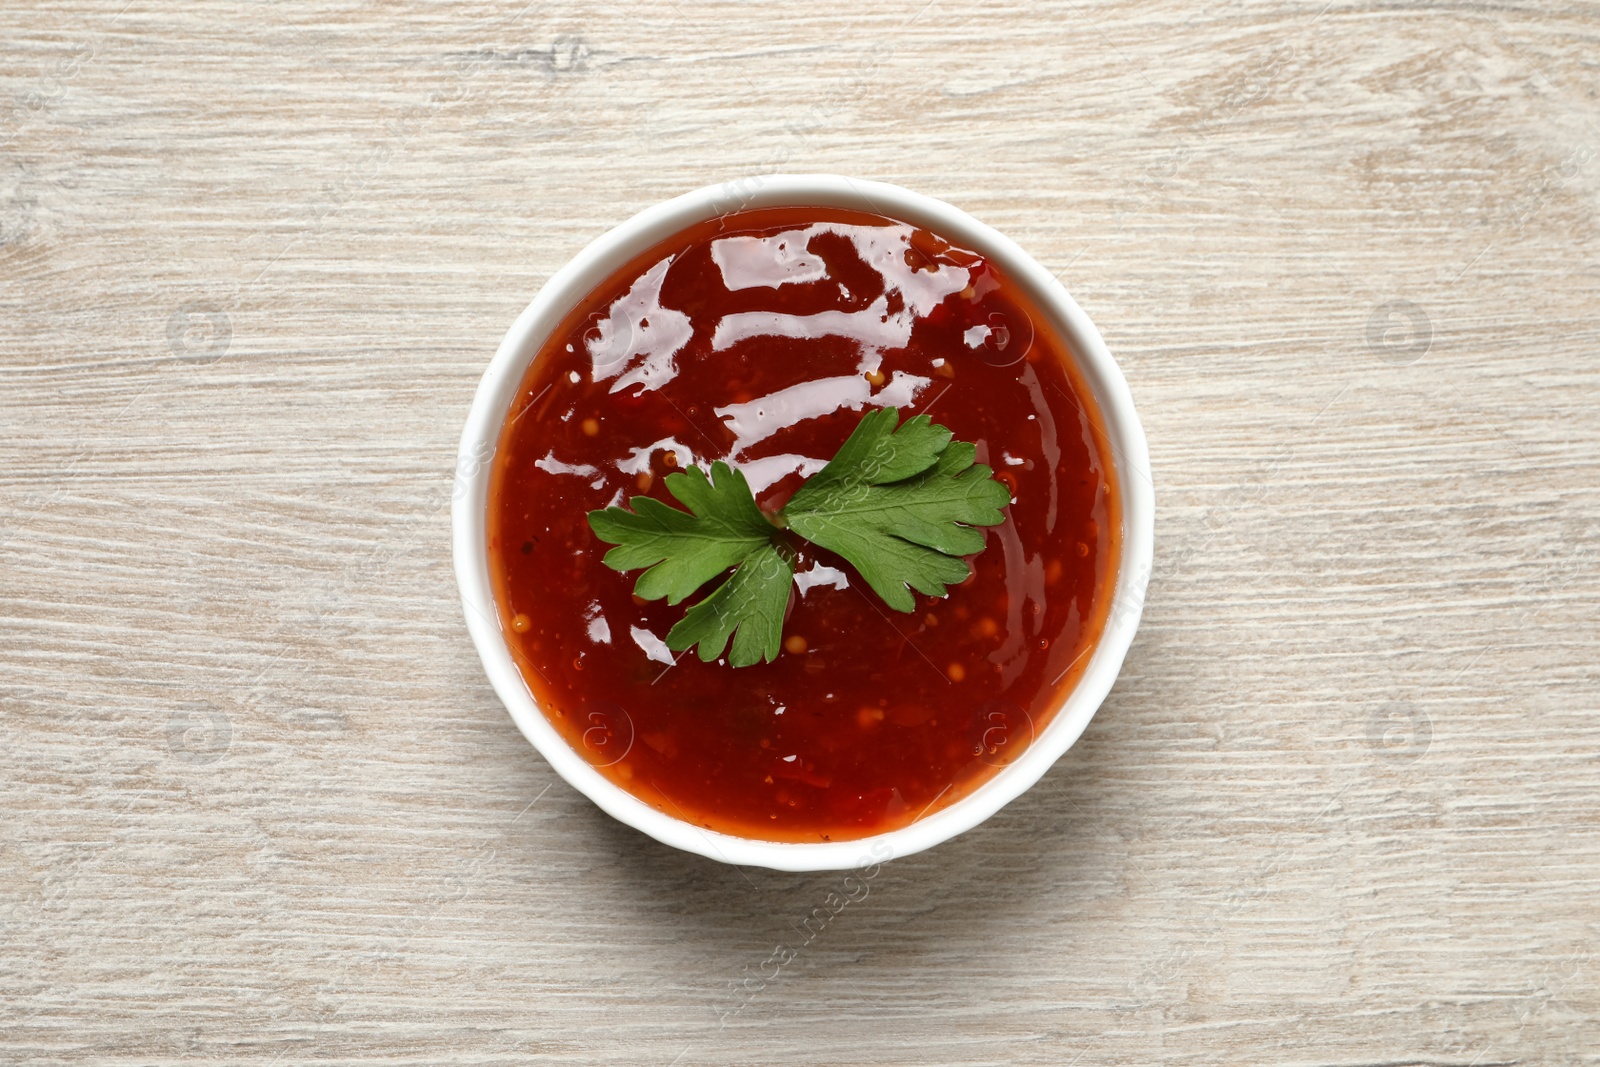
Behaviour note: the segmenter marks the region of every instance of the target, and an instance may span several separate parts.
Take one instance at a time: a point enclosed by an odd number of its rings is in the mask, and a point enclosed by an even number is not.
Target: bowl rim
[[[1077,741],[1112,688],[1139,624],[1153,559],[1154,500],[1147,443],[1125,378],[1092,321],[1055,277],[1012,240],[953,205],[893,184],[831,174],[771,174],[711,184],[648,207],[591,241],[545,283],[507,331],[476,390],[461,438],[452,501],[452,556],[468,629],[492,686],[522,733],[562,778],[611,816],[665,844],[726,863],[790,871],[843,870],[922,851],[977,826],[1033,785]],[[658,810],[611,782],[570,746],[543,714],[516,664],[500,624],[488,568],[487,501],[494,451],[527,367],[568,311],[615,271],[651,246],[691,225],[737,211],[786,205],[863,210],[919,226],[995,259],[1063,335],[1098,406],[1120,491],[1122,510],[1121,554],[1103,631],[1079,679],[1023,754],[968,795],[900,829],[848,841],[808,843],[765,841],[715,832]]]

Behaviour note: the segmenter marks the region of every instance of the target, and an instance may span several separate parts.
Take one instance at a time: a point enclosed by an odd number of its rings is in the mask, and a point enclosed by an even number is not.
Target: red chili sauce
[[[1103,433],[1069,352],[1021,290],[985,258],[907,224],[855,211],[783,208],[740,212],[687,229],[640,256],[593,291],[553,334],[532,364],[497,445],[489,503],[490,568],[505,637],[538,704],[573,748],[617,785],[666,813],[730,835],[789,842],[843,841],[899,828],[972,792],[1031,744],[1081,671],[1103,624],[1119,548],[1120,512]],[[741,669],[666,649],[665,634],[716,581],[679,606],[632,596],[638,573],[609,570],[585,514],[644,493],[679,508],[662,483],[674,471],[724,458],[742,470],[763,509],[773,512],[840,447],[867,409],[892,405],[950,427],[1013,490],[1006,523],[989,529],[968,581],[937,600],[918,594],[913,614],[891,611],[839,556],[803,545],[778,660]]]

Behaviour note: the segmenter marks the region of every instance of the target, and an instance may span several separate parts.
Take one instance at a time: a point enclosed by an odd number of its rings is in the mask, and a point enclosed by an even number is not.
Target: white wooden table
[[[267,3],[63,0],[0,10],[0,1063],[11,1064],[749,1064],[753,1063],[1447,1065],[1600,1064],[1600,4],[1106,3],[705,4]],[[889,180],[950,200],[1009,233],[1064,278],[1125,367],[1150,437],[1159,507],[1157,579],[1123,678],[1082,741],[1041,784],[977,832],[888,868],[808,942],[801,928],[838,878],[731,869],[668,850],[613,822],[557,778],[517,733],[487,685],[465,633],[447,557],[454,446],[477,378],[510,320],[576,248],[641,207],[706,182],[772,170],[824,170]],[[801,951],[776,977],[735,990],[782,943]]]

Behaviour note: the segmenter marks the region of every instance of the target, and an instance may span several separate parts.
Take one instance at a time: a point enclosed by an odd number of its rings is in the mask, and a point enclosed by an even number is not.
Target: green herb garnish
[[[982,551],[986,539],[974,526],[993,526],[1005,521],[1000,509],[1011,500],[1008,488],[993,478],[990,467],[975,463],[976,445],[952,440],[953,434],[923,414],[896,428],[898,410],[888,408],[867,414],[833,459],[795,493],[781,512],[789,527],[803,538],[846,558],[889,606],[905,613],[915,609],[908,586],[930,596],[944,596],[947,585],[964,581],[970,571],[962,556]]]
[[[732,566],[733,575],[688,610],[666,636],[667,647],[681,652],[697,645],[701,660],[717,660],[732,637],[729,661],[735,668],[776,659],[793,576],[792,555],[783,540],[783,529],[847,559],[888,606],[906,613],[915,609],[911,589],[936,597],[971,573],[963,557],[983,550],[985,539],[975,527],[1002,524],[1010,493],[988,466],[975,463],[975,444],[953,440],[951,431],[922,414],[900,425],[896,407],[869,412],[830,462],[802,486],[773,520],[759,509],[741,472],[718,460],[708,476],[697,467],[665,478],[666,489],[690,510],[684,513],[650,497],[631,497],[629,511],[617,506],[588,513],[594,534],[614,547],[603,561],[618,572],[648,567],[635,584],[636,596],[676,604]]]

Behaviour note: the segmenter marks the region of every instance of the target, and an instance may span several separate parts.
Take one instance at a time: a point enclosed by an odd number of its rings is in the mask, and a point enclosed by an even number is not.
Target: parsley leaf
[[[729,661],[734,668],[777,659],[780,647],[782,625],[793,583],[793,567],[777,546],[769,543],[749,553],[727,581],[692,607],[667,634],[666,643],[671,650],[686,650],[698,643],[698,657],[706,663],[719,658],[731,634],[733,638]]]
[[[776,660],[793,583],[793,558],[780,527],[846,558],[889,606],[907,613],[915,608],[910,588],[931,596],[944,596],[948,585],[964,581],[971,571],[964,557],[983,551],[986,537],[974,527],[1002,524],[1010,493],[988,466],[976,463],[976,445],[953,440],[951,431],[922,414],[899,426],[899,410],[891,407],[868,413],[829,463],[795,492],[774,523],[759,508],[742,473],[720,460],[712,464],[710,476],[697,467],[666,477],[665,486],[688,512],[649,497],[631,497],[629,510],[615,506],[589,513],[588,520],[598,538],[614,545],[603,562],[619,572],[648,567],[634,585],[638,597],[676,604],[732,567],[732,575],[690,608],[666,636],[667,647],[681,652],[697,646],[700,659],[709,663],[727,652],[734,667]]]
[[[951,431],[931,423],[930,416],[916,416],[897,429],[898,409],[887,408],[867,414],[831,462],[797,491],[781,512],[791,531],[846,558],[889,606],[905,613],[915,609],[909,587],[931,596],[945,596],[947,585],[965,581],[970,569],[961,557],[982,551],[985,535],[972,527],[1002,524],[1010,493],[988,466],[975,463],[976,447],[969,442],[951,442]]]
[[[674,606],[705,583],[746,558],[753,551],[769,543],[776,531],[756,504],[743,474],[720,460],[713,464],[710,478],[697,466],[665,477],[667,491],[690,510],[688,514],[650,497],[636,496],[630,499],[631,512],[618,506],[588,513],[589,525],[601,540],[618,546],[607,553],[602,562],[620,572],[649,566],[636,582],[634,594],[649,601],[664,597]]]

